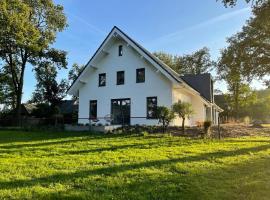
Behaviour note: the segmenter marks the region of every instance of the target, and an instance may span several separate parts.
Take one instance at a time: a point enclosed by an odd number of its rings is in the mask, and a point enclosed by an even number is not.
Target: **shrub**
[[[175,117],[173,112],[168,108],[164,106],[158,106],[157,109],[157,116],[159,120],[159,123],[162,123],[163,129],[163,133],[165,133],[165,131],[170,123],[174,118]]]
[[[250,123],[251,122],[250,117],[246,116],[246,118],[245,116],[243,120],[245,125],[248,126]]]
[[[150,134],[146,131],[143,131],[142,134],[144,136],[148,136]]]
[[[204,121],[203,125],[204,127],[204,137],[208,135],[209,133],[210,128],[212,124],[212,122],[210,121]]]

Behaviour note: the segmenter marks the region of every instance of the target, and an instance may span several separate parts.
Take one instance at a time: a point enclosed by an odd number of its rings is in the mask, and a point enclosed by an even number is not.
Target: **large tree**
[[[67,81],[63,79],[61,81],[57,82],[56,77],[57,79],[57,69],[55,66],[48,62],[42,62],[44,63],[40,63],[38,68],[36,68],[36,75],[37,83],[35,91],[33,93],[32,102],[41,103],[48,103],[52,108],[58,105],[61,101],[66,95],[66,92],[68,85]]]
[[[59,5],[54,4],[53,0],[0,0],[0,57],[2,60],[8,67],[8,72],[11,76],[12,80],[12,84],[16,95],[16,113],[17,121],[20,122],[20,117],[22,94],[24,82],[24,75],[26,67],[31,66],[36,66],[40,61],[49,60],[65,66],[65,57],[63,52],[50,48],[50,46],[55,40],[57,32],[63,30],[66,26],[66,18],[63,12],[63,7]]]
[[[214,63],[211,59],[210,53],[208,48],[204,46],[204,48],[198,50],[190,54],[182,55],[184,56],[173,55],[163,52],[156,52],[153,54],[181,75],[188,74],[199,74],[206,73],[211,71],[214,65]]]
[[[218,64],[218,74],[220,78],[226,81],[228,85],[228,89],[233,100],[233,107],[236,119],[239,115],[241,93],[244,93],[245,91],[246,84],[255,78],[261,78],[265,76],[270,74],[270,5],[270,1],[262,1],[262,4],[256,4],[253,8],[253,16],[248,20],[246,25],[242,29],[242,31],[234,35],[227,40],[229,46],[221,51],[221,57]]]
[[[240,61],[241,60],[244,67],[243,74],[242,75],[248,78],[253,78],[262,77],[270,74],[270,13],[270,1],[261,1],[262,3],[253,7],[253,16],[248,20],[246,24],[241,31],[231,37],[227,40],[229,48],[232,47],[237,53]]]

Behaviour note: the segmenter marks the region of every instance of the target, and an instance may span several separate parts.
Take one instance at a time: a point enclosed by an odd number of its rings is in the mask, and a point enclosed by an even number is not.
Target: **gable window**
[[[121,45],[119,45],[118,50],[118,56],[122,56],[123,54],[123,46]]]
[[[147,118],[150,119],[156,119],[157,117],[157,97],[147,97]]]
[[[117,85],[123,85],[124,83],[124,71],[118,71],[117,74]]]
[[[145,82],[145,68],[139,68],[141,69],[136,69],[136,83],[141,83]]]
[[[90,106],[89,115],[90,119],[96,119],[97,117],[97,100],[90,100]]]
[[[103,74],[99,74],[99,87],[107,86],[106,85],[106,73],[101,73]]]

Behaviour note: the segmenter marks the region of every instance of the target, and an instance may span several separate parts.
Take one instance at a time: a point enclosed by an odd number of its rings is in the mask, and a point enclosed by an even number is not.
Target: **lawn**
[[[86,133],[52,133],[9,131],[0,131],[0,199],[139,199],[241,199],[245,200],[252,199],[270,199],[270,137],[248,137],[236,139],[210,140],[193,139],[158,135],[151,136],[135,135],[97,135]]]

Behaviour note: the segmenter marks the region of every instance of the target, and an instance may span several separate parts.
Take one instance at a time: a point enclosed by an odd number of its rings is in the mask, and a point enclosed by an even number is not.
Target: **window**
[[[147,97],[147,118],[150,119],[156,119],[157,117],[157,97]]]
[[[106,73],[101,73],[103,74],[99,74],[99,87],[106,86]]]
[[[117,85],[123,85],[124,83],[124,71],[118,71],[117,74]]]
[[[123,46],[121,45],[119,45],[118,50],[118,55],[121,56],[123,55]]]
[[[96,119],[97,117],[97,100],[91,100],[90,103],[90,110],[89,115],[90,119]]]
[[[145,82],[145,68],[139,68],[141,69],[136,69],[136,83],[141,83]]]

